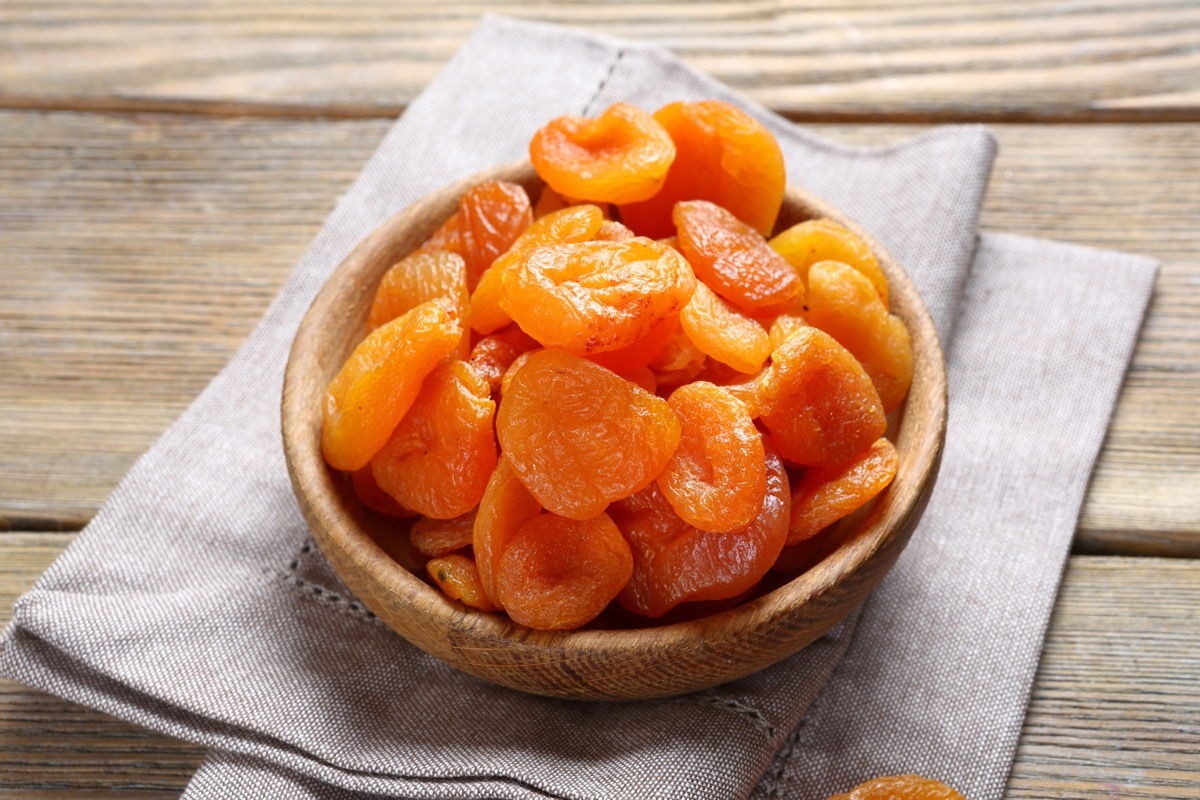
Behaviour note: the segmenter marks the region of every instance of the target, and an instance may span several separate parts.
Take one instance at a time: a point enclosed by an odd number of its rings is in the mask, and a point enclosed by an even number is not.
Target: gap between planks
[[[91,113],[162,113],[223,118],[250,118],[308,120],[394,119],[406,111],[406,104],[324,104],[318,105],[241,101],[211,101],[146,97],[68,97],[10,94],[0,93],[0,110]],[[946,109],[923,112],[900,110],[809,110],[771,109],[789,121],[804,124],[1032,124],[1067,125],[1189,123],[1200,122],[1200,104],[1194,107],[1132,108],[1026,109],[1021,107],[959,111]]]

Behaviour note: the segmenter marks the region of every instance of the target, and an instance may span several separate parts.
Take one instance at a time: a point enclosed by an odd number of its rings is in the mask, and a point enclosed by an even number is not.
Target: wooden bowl
[[[324,463],[321,448],[322,403],[326,387],[362,336],[375,289],[386,270],[430,235],[457,207],[458,197],[481,180],[500,179],[521,183],[535,199],[542,185],[527,162],[490,170],[430,195],[384,223],[349,255],[321,290],[298,329],[286,371],[282,407],[282,427],[287,462],[298,502],[323,553],[356,596],[392,629],[423,650],[467,673],[525,692],[572,699],[619,700],[667,697],[713,686],[750,674],[794,653],[818,638],[860,604],[898,558],[926,504],[941,456],[946,416],[946,390],[943,357],[933,325],[911,281],[881,247],[837,210],[799,189],[789,189],[777,224],[780,230],[806,219],[829,216],[870,242],[889,280],[893,311],[904,319],[912,338],[916,374],[894,440],[900,459],[899,473],[869,512],[859,517],[817,565],[761,596],[736,607],[693,620],[636,629],[541,632],[521,627],[500,614],[479,613],[450,600],[388,555],[371,535],[376,521],[361,506],[344,477]]]

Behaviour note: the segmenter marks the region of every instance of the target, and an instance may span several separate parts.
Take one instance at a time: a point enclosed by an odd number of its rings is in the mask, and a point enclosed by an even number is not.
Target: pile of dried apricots
[[[560,117],[535,133],[530,161],[546,185],[534,205],[520,185],[490,180],[465,192],[454,215],[383,277],[369,314],[368,332],[329,386],[324,407],[323,452],[330,466],[351,473],[358,497],[370,508],[400,517],[417,517],[409,533],[432,581],[452,598],[536,629],[565,630],[588,624],[612,603],[641,618],[658,618],[682,604],[742,598],[791,550],[866,503],[893,480],[899,459],[884,435],[888,413],[901,405],[913,376],[911,348],[904,322],[889,312],[888,284],[870,247],[852,232],[828,219],[807,220],[769,239],[785,194],[785,170],[779,146],[767,128],[727,103],[675,102],[652,114],[619,102],[596,118]]]

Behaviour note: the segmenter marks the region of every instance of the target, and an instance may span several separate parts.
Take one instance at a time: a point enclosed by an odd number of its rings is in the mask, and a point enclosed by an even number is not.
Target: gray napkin
[[[185,797],[456,797],[821,798],[878,774],[914,770],[949,781],[974,800],[1001,796],[1044,633],[1082,497],[1151,291],[1156,265],[1147,259],[1006,236],[976,238],[975,225],[995,146],[983,127],[943,128],[885,148],[846,147],[807,134],[658,50],[537,24],[490,18],[396,124],[337,207],[252,336],[220,375],[128,474],[96,517],[16,607],[0,645],[0,672],[80,703],[212,749]],[[808,649],[766,671],[708,692],[653,703],[585,704],[526,696],[456,673],[390,633],[350,595],[312,544],[291,492],[279,440],[278,402],[286,353],[298,321],[329,272],[375,225],[427,192],[475,171],[522,156],[533,130],[560,113],[595,113],[619,99],[652,109],[672,100],[707,97],[735,102],[773,128],[785,152],[790,180],[834,202],[874,233],[906,267],[922,291],[948,347],[951,411],[944,466],[928,510],[902,559],[860,612]]]

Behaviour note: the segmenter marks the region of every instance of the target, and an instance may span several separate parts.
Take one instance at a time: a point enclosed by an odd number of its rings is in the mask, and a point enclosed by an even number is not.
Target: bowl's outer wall
[[[526,692],[575,699],[621,700],[666,697],[713,686],[755,672],[801,649],[830,629],[861,603],[899,557],[928,501],[940,460],[946,420],[946,390],[943,358],[933,325],[911,281],[881,247],[838,211],[797,189],[789,189],[777,227],[781,229],[808,218],[833,217],[869,241],[890,281],[893,311],[904,319],[913,341],[915,372],[896,443],[902,464],[895,480],[860,526],[821,563],[776,590],[736,608],[696,620],[650,628],[616,631],[538,632],[513,624],[505,616],[466,610],[393,560],[368,534],[369,522],[346,482],[325,464],[321,452],[322,405],[326,387],[362,336],[371,299],[384,272],[431,234],[457,207],[458,197],[476,183],[493,178],[522,183],[534,197],[542,185],[526,162],[482,173],[431,195],[392,218],[358,246],[321,290],[298,330],[285,375],[282,416],[286,460],[299,504],[320,548],[350,589],[384,622],[415,645],[465,672]]]

